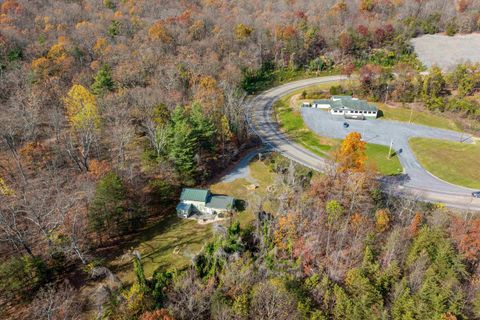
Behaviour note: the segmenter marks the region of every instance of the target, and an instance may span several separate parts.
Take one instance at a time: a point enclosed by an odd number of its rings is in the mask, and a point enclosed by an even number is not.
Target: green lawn
[[[204,244],[213,238],[212,224],[200,225],[196,221],[178,218],[174,212],[169,216],[163,219],[148,229],[141,232],[139,236],[130,244],[128,252],[137,249],[141,252],[146,276],[150,277],[157,268],[165,270],[176,268],[181,269],[191,264],[191,260],[202,248]],[[254,201],[255,194],[266,194],[267,187],[273,183],[274,175],[264,163],[254,160],[249,164],[251,181],[243,178],[226,183],[218,183],[210,186],[211,192],[231,195],[248,203]],[[108,264],[123,282],[132,282],[134,277],[132,264],[128,255],[123,258],[118,256]],[[243,228],[255,218],[250,207],[245,210],[237,213],[235,219],[239,220]],[[254,191],[247,188],[252,185],[253,180],[258,187]],[[228,223],[227,219],[222,223]]]
[[[294,110],[289,106],[288,100],[290,100],[291,94],[275,103],[274,107],[281,129],[290,136],[293,140],[307,149],[322,157],[328,157],[328,153],[336,143],[335,139],[332,139],[318,136],[312,132],[306,127],[298,109]]]
[[[282,131],[286,133],[297,143],[314,153],[322,157],[329,157],[332,150],[338,146],[341,142],[341,140],[318,136],[307,128],[305,124],[298,108],[290,105],[290,101],[293,96],[304,90],[300,90],[281,98],[273,106]],[[386,146],[374,144],[367,144],[366,151],[370,164],[374,166],[381,175],[393,175],[401,173],[403,170],[397,156],[387,159],[389,148]],[[308,90],[317,89],[327,89],[334,84],[330,83],[308,88]]]
[[[477,166],[480,158],[480,142],[473,144],[464,144],[457,142],[423,138],[412,138],[409,142],[418,160],[429,172],[443,180],[462,186],[478,189],[480,189],[480,171]]]
[[[373,103],[383,112],[383,116],[378,119],[380,119],[400,121],[404,122],[408,122],[411,120],[412,123],[457,131],[461,131],[460,129],[454,121],[440,115],[434,114],[427,111],[420,111],[412,110],[408,108],[398,107],[392,107],[382,103]]]
[[[388,157],[389,147],[383,145],[375,144],[366,144],[366,152],[368,159],[368,163],[374,166],[379,173],[383,175],[394,175],[402,173],[403,169],[399,161],[397,156],[393,156],[390,160]]]
[[[267,192],[267,187],[273,183],[274,179],[274,175],[266,165],[262,161],[254,160],[249,164],[250,172],[250,179],[242,178],[229,182],[220,182],[210,186],[210,190],[214,193],[218,193],[227,194],[251,204],[255,199],[253,198],[260,196],[265,196]],[[247,207],[244,211],[237,213],[236,219],[239,221],[242,227],[246,227],[253,221],[254,215],[252,208],[247,205]],[[256,185],[258,188],[253,189],[251,185]],[[267,207],[273,204],[265,203]]]
[[[177,268],[181,269],[189,265],[194,255],[198,253],[206,242],[213,237],[211,225],[200,225],[195,221],[178,218],[173,212],[171,215],[163,219],[150,228],[142,232],[136,239],[132,245],[130,252],[134,249],[141,252],[146,277],[150,277],[157,268],[161,268],[165,270]],[[134,280],[133,268],[128,254],[126,258],[118,257],[110,263],[110,267],[115,271],[122,281],[130,283]]]

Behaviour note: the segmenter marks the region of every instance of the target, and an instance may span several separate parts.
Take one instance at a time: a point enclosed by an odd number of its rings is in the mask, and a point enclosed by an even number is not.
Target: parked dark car
[[[480,198],[480,191],[475,191],[477,192],[472,192],[472,196],[476,198]]]
[[[344,128],[348,128],[349,126],[350,125],[346,122],[344,122],[343,125]]]

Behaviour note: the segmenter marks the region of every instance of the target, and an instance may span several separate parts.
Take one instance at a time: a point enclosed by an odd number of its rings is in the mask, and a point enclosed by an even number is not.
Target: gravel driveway
[[[222,178],[219,182],[231,182],[237,179],[245,178],[247,180],[255,184],[257,181],[251,177],[249,165],[252,160],[258,153],[262,151],[261,149],[256,149],[251,151],[242,158],[229,173]]]
[[[340,116],[333,116],[329,112],[319,109],[315,109],[306,107],[301,109],[302,116],[306,124],[311,130],[320,135],[329,137],[342,139],[349,133],[355,131],[360,133],[366,142],[389,146],[393,140],[393,148],[397,153],[406,174],[411,177],[415,177],[415,187],[423,187],[435,185],[437,190],[451,191],[451,188],[446,184],[438,183],[439,181],[431,176],[417,161],[408,143],[408,139],[412,137],[418,137],[431,138],[455,141],[463,141],[468,143],[472,142],[469,136],[453,131],[412,124],[401,122],[376,119],[377,120],[347,120]],[[350,127],[346,128],[343,127],[343,122],[348,122]]]

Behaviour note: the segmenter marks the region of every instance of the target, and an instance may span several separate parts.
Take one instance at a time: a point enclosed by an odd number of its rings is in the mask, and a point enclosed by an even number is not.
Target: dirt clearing
[[[421,62],[428,68],[435,64],[445,71],[448,71],[454,68],[457,64],[467,62],[475,63],[480,62],[480,33],[474,33],[476,34],[456,35],[452,37],[440,34],[432,35],[426,35],[412,39],[412,43]]]

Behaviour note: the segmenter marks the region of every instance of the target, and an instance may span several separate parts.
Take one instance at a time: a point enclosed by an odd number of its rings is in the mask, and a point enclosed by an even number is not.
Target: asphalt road
[[[402,148],[399,158],[404,168],[404,174],[393,178],[384,179],[384,187],[406,196],[432,202],[439,202],[449,206],[464,209],[480,210],[480,199],[476,199],[471,196],[472,190],[447,183],[429,174],[416,160],[408,144],[408,137],[417,136],[460,141],[462,137],[457,132],[391,121],[379,120],[356,121],[348,120],[351,126],[347,131],[342,131],[344,119],[333,119],[325,111],[309,109],[302,111],[307,125],[321,135],[338,138],[343,138],[349,131],[359,131],[368,142],[389,145],[391,140],[394,139],[394,147],[397,152]],[[252,130],[259,136],[263,143],[281,153],[285,156],[303,165],[318,171],[324,171],[329,167],[326,160],[316,155],[290,140],[286,135],[281,132],[272,110],[273,103],[281,97],[296,90],[313,85],[318,84],[344,80],[345,76],[330,76],[301,80],[293,82],[273,88],[258,95],[250,101],[248,118]]]

